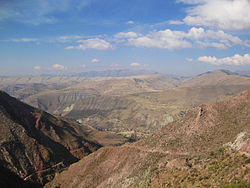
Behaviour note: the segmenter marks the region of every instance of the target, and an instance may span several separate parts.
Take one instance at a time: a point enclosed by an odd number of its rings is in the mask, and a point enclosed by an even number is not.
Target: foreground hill
[[[227,101],[208,105],[202,105],[195,108],[184,116],[181,120],[171,123],[152,135],[137,142],[117,147],[104,147],[69,167],[69,169],[57,175],[53,181],[46,185],[46,187],[176,187],[177,185],[181,187],[207,187],[234,186],[238,185],[245,186],[249,183],[250,151],[250,90],[243,92]]]
[[[0,165],[10,170],[25,180],[29,180],[31,179],[42,184],[46,182],[52,178],[55,171],[62,169],[75,162],[87,155],[98,149],[103,145],[116,144],[120,144],[126,140],[113,134],[98,134],[98,132],[89,128],[82,127],[75,123],[66,121],[60,118],[51,115],[41,110],[34,108],[15,99],[4,92],[0,91],[0,147],[1,151],[0,156]]]

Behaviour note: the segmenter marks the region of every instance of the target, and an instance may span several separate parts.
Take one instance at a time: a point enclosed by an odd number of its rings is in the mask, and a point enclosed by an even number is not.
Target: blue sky
[[[121,69],[125,68],[134,69],[147,69],[170,74],[191,75],[215,69],[244,70],[250,70],[250,0],[244,0],[21,0],[0,0],[0,75],[13,75],[53,73],[67,73],[82,72],[92,70]]]

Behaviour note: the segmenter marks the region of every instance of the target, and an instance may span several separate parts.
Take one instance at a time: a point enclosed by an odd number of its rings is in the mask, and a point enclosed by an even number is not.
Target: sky
[[[192,75],[217,69],[240,70],[250,71],[250,0],[244,0],[21,0],[0,0],[0,75],[11,75],[64,74],[84,72],[94,70],[123,69],[141,69],[152,70],[167,74],[184,75]]]

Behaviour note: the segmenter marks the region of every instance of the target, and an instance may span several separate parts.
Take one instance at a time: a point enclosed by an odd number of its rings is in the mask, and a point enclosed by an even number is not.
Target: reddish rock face
[[[0,147],[1,151],[0,155],[1,165],[11,170],[25,180],[32,180],[43,184],[52,178],[54,173],[66,167],[70,164],[75,162],[85,156],[101,147],[101,145],[87,140],[77,134],[76,127],[73,126],[59,118],[57,118],[41,110],[34,108],[15,99],[3,92],[0,92]]]

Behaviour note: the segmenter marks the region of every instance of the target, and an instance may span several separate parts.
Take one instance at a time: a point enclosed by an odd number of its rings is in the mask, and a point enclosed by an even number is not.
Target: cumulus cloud
[[[188,48],[192,47],[192,44],[184,39],[183,35],[186,33],[179,31],[173,31],[169,29],[166,30],[160,31],[154,31],[147,35],[135,38],[130,38],[128,41],[129,44],[138,47],[158,48],[175,49]]]
[[[95,58],[91,60],[92,63],[96,63],[100,62],[100,60],[96,58]]]
[[[102,39],[96,38],[93,39],[81,40],[76,41],[80,44],[77,46],[69,46],[64,49],[68,49],[66,50],[70,49],[75,49],[84,50],[88,49],[105,50],[112,49],[112,45],[108,42]]]
[[[62,70],[66,69],[66,67],[62,65],[58,64],[55,64],[51,66],[55,69]]]
[[[235,56],[222,58],[217,58],[214,56],[202,56],[198,58],[199,63],[200,62],[203,62],[215,65],[232,65],[236,66],[243,65],[250,65],[250,55],[248,54],[246,54],[242,56],[238,54],[233,55]]]
[[[137,33],[133,32],[121,32],[117,34],[114,36],[117,38],[134,38],[138,36]]]
[[[186,24],[196,26],[204,26],[222,29],[229,30],[241,30],[250,28],[250,0],[179,0],[176,2],[182,2],[186,4],[191,4],[192,6],[187,9],[187,16],[183,20]]]
[[[34,66],[33,69],[36,70],[40,70],[42,68],[39,66]]]
[[[134,62],[130,64],[130,66],[135,67],[141,66],[141,64],[137,62]]]
[[[172,50],[173,49],[178,49],[195,47],[195,45],[199,47],[203,47],[226,48],[230,47],[233,45],[244,45],[249,47],[249,44],[247,42],[243,41],[238,37],[228,34],[221,30],[216,31],[212,30],[206,30],[200,27],[201,28],[192,27],[188,32],[180,31],[176,31],[168,29],[165,30],[155,31],[145,35],[136,35],[139,37],[130,37],[127,41],[129,45],[133,45],[137,47],[160,48],[164,48]]]

